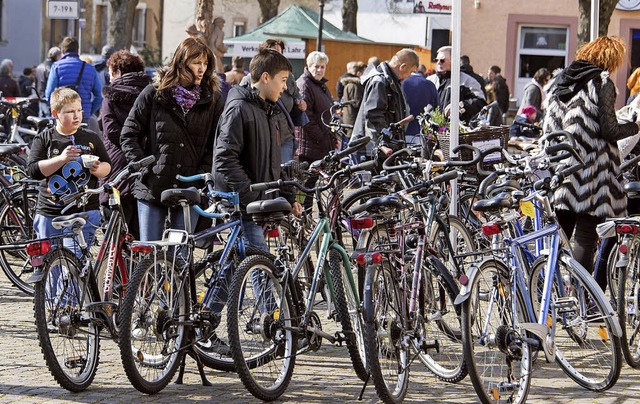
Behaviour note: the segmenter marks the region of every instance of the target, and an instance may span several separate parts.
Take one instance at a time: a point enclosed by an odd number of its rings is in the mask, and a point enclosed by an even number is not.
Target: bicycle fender
[[[581,281],[589,285],[592,289],[601,291],[600,287],[596,282],[592,275],[587,272],[586,269],[573,258],[566,254],[561,254],[559,258],[561,260],[571,268],[574,270],[573,273],[580,278]],[[604,306],[611,320],[612,333],[617,337],[622,337],[622,332],[619,320],[617,314],[613,309],[610,303],[603,293],[599,293],[592,296],[592,297],[598,300],[599,303]]]
[[[466,273],[467,277],[468,277],[468,281],[465,285],[461,285],[459,293],[456,298],[454,302],[456,306],[461,304],[467,300],[471,291],[471,287],[478,272],[479,265],[475,264],[472,264]]]

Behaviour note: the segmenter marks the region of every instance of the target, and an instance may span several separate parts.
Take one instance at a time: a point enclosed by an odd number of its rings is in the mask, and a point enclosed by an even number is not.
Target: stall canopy
[[[305,40],[317,38],[319,13],[297,5],[291,5],[280,14],[245,35],[229,38],[224,41],[228,49],[225,57],[239,56],[246,57],[251,57],[255,54],[260,43],[269,38],[280,38],[284,40],[286,48],[284,54],[288,59],[304,59],[306,55]],[[323,24],[323,40],[370,43],[371,41],[360,37],[350,32],[344,32],[324,19]]]

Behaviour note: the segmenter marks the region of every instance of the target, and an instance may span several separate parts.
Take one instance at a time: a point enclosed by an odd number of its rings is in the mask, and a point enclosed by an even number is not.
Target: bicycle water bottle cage
[[[182,203],[185,203],[190,206],[199,205],[201,201],[200,194],[199,190],[193,187],[181,189],[182,188],[170,189],[166,190],[161,193],[161,203],[167,206],[172,207],[181,206]]]
[[[279,223],[286,215],[290,213],[292,208],[290,203],[284,198],[280,197],[270,200],[263,200],[251,202],[247,206],[247,213],[252,216],[253,221],[259,224],[270,223]]]

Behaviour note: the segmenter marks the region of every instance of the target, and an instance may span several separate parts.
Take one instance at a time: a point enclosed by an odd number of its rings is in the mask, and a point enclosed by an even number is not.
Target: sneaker
[[[211,353],[215,353],[221,356],[227,357],[231,357],[231,350],[229,346],[214,333],[213,333],[210,338],[198,342],[199,348],[207,352]]]

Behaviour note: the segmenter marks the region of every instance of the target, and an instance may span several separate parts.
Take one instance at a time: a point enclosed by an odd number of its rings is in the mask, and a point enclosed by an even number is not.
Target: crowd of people
[[[157,70],[153,79],[146,75],[142,58],[125,50],[104,49],[105,62],[99,69],[79,58],[77,40],[69,37],[48,52],[48,59],[34,69],[26,69],[19,82],[11,79],[13,64],[6,60],[0,63],[0,89],[4,95],[20,94],[34,86],[46,97],[57,124],[36,137],[28,163],[30,176],[44,181],[38,204],[36,226],[40,236],[51,236],[50,219],[61,213],[60,197],[82,186],[108,181],[129,162],[152,154],[157,160],[137,179],[122,185],[121,194],[126,216],[132,232],[143,241],[160,239],[167,214],[175,228],[185,228],[181,211],[170,212],[160,202],[160,193],[165,189],[187,187],[176,178],[177,174],[187,176],[213,170],[217,189],[239,192],[242,207],[267,195],[249,190],[251,184],[279,179],[281,163],[294,159],[308,163],[321,158],[341,144],[322,120],[335,101],[340,102],[348,140],[370,136],[369,154],[384,129],[408,116],[439,108],[447,117],[451,112],[451,46],[438,48],[434,71],[429,72],[415,51],[403,48],[387,61],[349,61],[344,74],[335,82],[337,99],[333,98],[325,75],[330,56],[317,50],[307,55],[303,73],[296,79],[284,54],[285,42],[273,38],[264,42],[246,67],[243,58],[233,58],[227,73],[218,69],[221,49],[215,47],[216,37],[209,44],[196,23],[191,25],[168,65]],[[575,62],[553,76],[547,68],[540,68],[527,85],[512,127],[512,137],[537,137],[525,131],[527,125],[541,125],[545,133],[562,129],[571,131],[586,165],[555,194],[555,203],[562,226],[569,236],[575,232],[577,258],[587,269],[592,269],[596,225],[606,218],[625,214],[626,202],[618,179],[620,159],[616,141],[638,134],[637,122],[618,123],[614,106],[617,90],[609,78],[622,63],[626,45],[617,37],[602,37],[578,49]],[[511,94],[499,66],[491,66],[485,78],[475,72],[467,56],[462,56],[460,79],[460,120],[468,122],[482,113],[489,125],[504,125]],[[247,220],[244,231],[249,244],[264,249],[262,231]],[[420,128],[414,121],[405,128],[403,139],[410,143],[419,142]],[[640,71],[628,79],[633,98],[640,90]],[[79,160],[84,153],[98,156],[99,160],[86,168]],[[286,195],[297,214],[303,210],[292,195]],[[94,200],[85,208],[97,214],[100,201]],[[312,186],[317,179],[311,178],[306,186]],[[308,199],[303,202],[308,209],[312,202]],[[366,160],[366,152],[357,157]],[[217,28],[225,21],[216,20]]]

